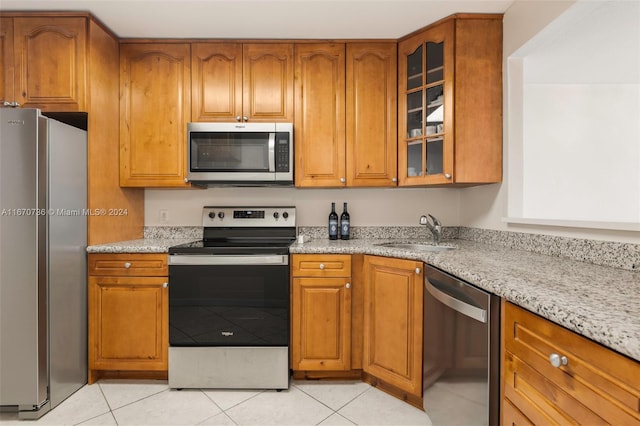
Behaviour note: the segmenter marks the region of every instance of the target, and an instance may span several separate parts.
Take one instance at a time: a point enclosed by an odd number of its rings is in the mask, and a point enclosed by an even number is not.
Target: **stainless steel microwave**
[[[241,186],[264,186],[269,185],[292,186],[294,177],[293,170],[294,159],[293,152],[293,123],[188,123],[187,128],[188,160],[187,180],[195,184],[214,186],[232,185]]]

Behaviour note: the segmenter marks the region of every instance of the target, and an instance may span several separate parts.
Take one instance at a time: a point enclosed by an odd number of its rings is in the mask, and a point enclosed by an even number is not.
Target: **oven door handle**
[[[289,259],[288,255],[169,255],[169,265],[211,265],[215,266],[222,265],[257,265],[280,266],[289,264]]]
[[[468,317],[480,322],[485,323],[487,322],[487,310],[481,308],[470,304],[448,294],[434,286],[425,276],[424,283],[426,289],[434,298],[454,310]],[[447,285],[439,281],[435,280],[433,281],[445,287]]]

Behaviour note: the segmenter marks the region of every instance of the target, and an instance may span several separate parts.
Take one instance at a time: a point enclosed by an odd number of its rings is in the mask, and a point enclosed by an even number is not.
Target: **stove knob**
[[[209,212],[208,217],[212,219],[215,219],[215,212],[211,211],[213,212]]]
[[[221,219],[223,219],[225,215],[224,212],[223,213],[222,211],[218,213],[218,217]]]
[[[286,212],[283,212],[282,217],[285,219],[287,219],[289,216],[288,212],[284,211]]]
[[[279,214],[278,212],[274,212],[273,215],[274,219],[278,219],[279,218]]]

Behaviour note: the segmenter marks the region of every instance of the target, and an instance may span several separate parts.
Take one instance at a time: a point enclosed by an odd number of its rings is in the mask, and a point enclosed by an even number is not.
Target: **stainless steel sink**
[[[418,251],[433,252],[446,251],[455,249],[456,247],[452,246],[436,245],[425,243],[396,243],[391,242],[387,243],[381,243],[376,245],[380,246],[412,250]]]

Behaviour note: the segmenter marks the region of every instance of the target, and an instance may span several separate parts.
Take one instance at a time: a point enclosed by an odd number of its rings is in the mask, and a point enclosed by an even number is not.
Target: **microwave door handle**
[[[268,160],[269,172],[275,172],[275,142],[276,134],[275,132],[273,133],[269,133],[268,144]]]

